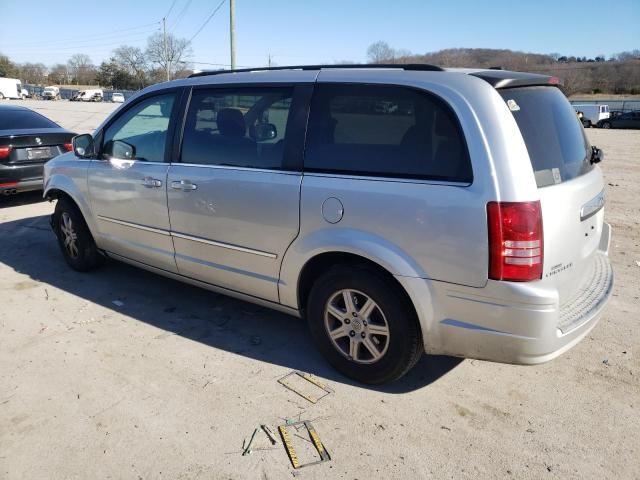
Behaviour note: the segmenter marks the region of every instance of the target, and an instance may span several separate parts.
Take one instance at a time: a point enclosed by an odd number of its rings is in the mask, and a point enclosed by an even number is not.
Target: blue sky
[[[558,53],[591,57],[640,48],[640,0],[536,0],[532,1],[412,0],[236,0],[237,66],[265,66],[270,53],[274,62],[281,65],[329,62],[342,60],[365,61],[367,47],[376,40],[386,40],[391,46],[420,53],[453,47],[505,48],[539,53]],[[144,47],[146,37],[161,27],[160,19],[168,13],[167,22],[169,31],[180,37],[191,38],[221,0],[167,0],[112,0],[105,2],[62,0],[0,0],[0,52],[19,62],[64,63],[73,53],[87,53],[96,65],[108,57],[111,50],[122,44]],[[198,68],[208,68],[204,63],[229,64],[229,9],[227,1],[192,42],[193,60]]]

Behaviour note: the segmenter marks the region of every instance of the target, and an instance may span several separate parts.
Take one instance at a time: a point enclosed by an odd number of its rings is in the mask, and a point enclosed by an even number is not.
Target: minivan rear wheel
[[[65,198],[62,198],[57,201],[53,217],[53,222],[54,230],[58,239],[59,246],[64,257],[69,266],[75,270],[83,272],[91,270],[101,265],[104,261],[103,255],[99,252],[91,234],[82,215],[74,203]]]
[[[418,361],[423,352],[422,340],[415,312],[401,288],[390,279],[369,267],[348,267],[340,266],[331,269],[317,279],[310,292],[307,307],[307,318],[312,336],[319,350],[332,366],[345,375],[362,383],[379,384],[399,379]]]

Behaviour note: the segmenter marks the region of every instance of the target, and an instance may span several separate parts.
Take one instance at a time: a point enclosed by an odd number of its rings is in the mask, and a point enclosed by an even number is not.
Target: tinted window
[[[282,169],[285,139],[292,98],[292,88],[263,88],[255,89],[239,88],[198,91],[194,91],[189,107],[184,131],[181,158],[182,163],[209,165],[221,165],[271,169]]]
[[[28,110],[1,109],[0,112],[0,130],[34,129],[35,128],[60,128],[58,125],[43,116]]]
[[[134,148],[133,160],[163,162],[168,127],[175,98],[174,94],[166,94],[149,98],[135,104],[115,120],[106,130],[104,136],[104,147],[101,155],[106,158],[119,158],[130,159],[120,153],[124,151],[122,147],[122,142]]]
[[[472,175],[467,148],[456,118],[443,101],[432,95],[406,88],[390,86],[348,85],[317,85],[312,102],[305,162],[305,170],[361,175],[433,179],[437,180],[471,182]]]
[[[538,187],[551,185],[574,178],[591,170],[593,166],[590,162],[590,147],[581,124],[577,119],[575,112],[561,91],[555,87],[531,87],[514,89],[498,90],[504,100],[510,104],[510,109],[519,127],[526,145],[535,175]]]

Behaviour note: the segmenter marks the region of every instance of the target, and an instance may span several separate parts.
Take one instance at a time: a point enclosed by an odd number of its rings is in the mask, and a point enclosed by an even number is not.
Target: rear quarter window
[[[581,124],[577,117],[576,112],[564,95],[557,87],[543,86],[498,90],[509,107],[517,123],[527,148],[538,187],[543,187],[560,183],[575,178],[588,172],[594,168],[590,161],[591,149]]]
[[[305,158],[305,170],[310,171],[353,175],[410,178],[470,183],[473,179],[467,146],[457,119],[450,107],[437,97],[428,93],[398,86],[321,84],[316,87],[312,101]]]

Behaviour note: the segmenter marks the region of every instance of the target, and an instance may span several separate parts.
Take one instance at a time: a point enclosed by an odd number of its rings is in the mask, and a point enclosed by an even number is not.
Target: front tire
[[[406,295],[397,284],[376,270],[361,266],[350,267],[338,266],[329,270],[314,283],[307,303],[307,317],[311,334],[317,347],[331,365],[346,376],[363,383],[372,384],[381,384],[399,379],[411,369],[423,354],[423,344],[415,312]]]
[[[103,263],[104,258],[98,250],[96,245],[83,217],[76,205],[66,198],[62,198],[57,201],[54,213],[53,220],[54,230],[58,239],[59,246],[66,261],[70,267],[77,271],[84,272],[94,269]]]
[[[611,123],[609,122],[602,122],[601,124],[601,128],[606,129],[610,129],[611,127]]]

